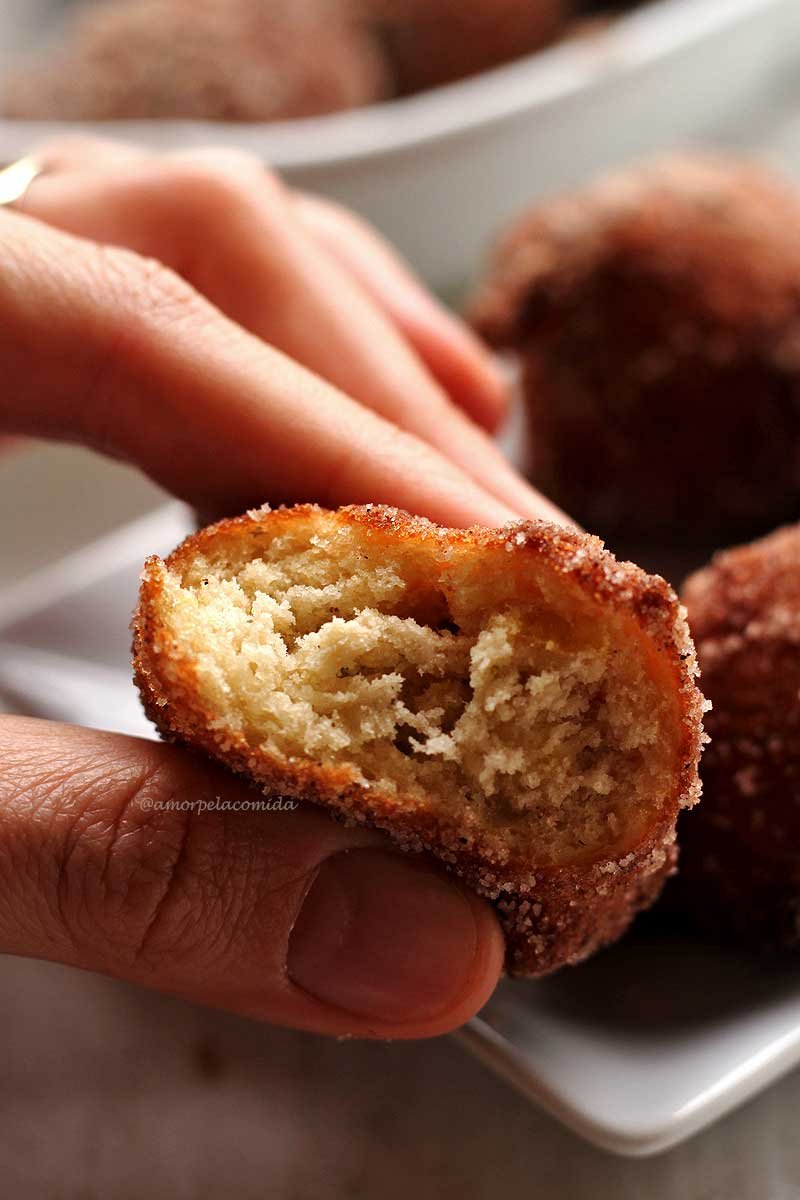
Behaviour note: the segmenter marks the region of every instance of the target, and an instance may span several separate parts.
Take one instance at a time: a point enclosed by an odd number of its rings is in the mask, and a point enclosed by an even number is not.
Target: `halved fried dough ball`
[[[4,111],[11,117],[80,120],[182,118],[258,121],[307,116],[367,104],[388,92],[388,67],[370,32],[357,24],[343,0],[114,0],[105,0],[79,10],[61,46],[13,74],[5,88]]]
[[[571,0],[452,0],[356,0],[367,16],[377,23],[401,92],[415,92],[476,74],[539,49],[554,39],[564,26],[571,9]]]
[[[800,946],[800,525],[784,528],[757,542],[719,554],[707,568],[690,577],[683,591],[701,665],[703,688],[714,706],[706,722],[711,741],[702,761],[704,804],[680,824],[681,868],[674,892],[696,919],[726,934],[772,944]]]
[[[272,793],[308,800],[386,831],[408,851],[428,850],[495,904],[508,937],[508,969],[519,975],[540,975],[584,956],[623,932],[637,910],[654,899],[672,865],[676,813],[697,800],[702,701],[694,683],[695,655],[677,599],[665,582],[611,556],[596,538],[546,524],[518,524],[495,530],[447,530],[392,509],[369,506],[330,511],[306,506],[250,514],[209,528],[185,541],[167,560],[148,559],[134,625],[135,672],[147,710],[164,735],[197,747]]]
[[[800,513],[800,197],[793,186],[752,163],[722,159],[671,158],[625,171],[528,212],[501,240],[471,306],[472,321],[493,346],[511,351],[521,366],[530,426],[530,475],[548,495],[588,527],[606,536],[703,543],[710,537],[750,537]]]

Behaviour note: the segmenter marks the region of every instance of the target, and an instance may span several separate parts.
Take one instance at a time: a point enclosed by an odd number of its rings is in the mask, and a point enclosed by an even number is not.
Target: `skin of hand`
[[[480,342],[429,295],[381,238],[343,208],[292,192],[255,157],[223,148],[159,155],[95,139],[75,139],[44,146],[37,156],[47,167],[25,195],[24,213],[94,241],[127,248],[170,267],[235,322],[336,386],[355,400],[439,450],[491,494],[524,516],[567,519],[520,479],[489,438],[506,412],[506,387],[493,360]]]
[[[310,201],[293,199],[270,180],[252,212],[239,189],[220,185],[216,167],[184,166],[184,198],[212,183],[187,217],[199,244],[215,237],[211,211],[231,218],[204,266],[189,253],[193,242],[157,208],[158,175],[149,157],[107,146],[103,167],[68,167],[58,208],[58,172],[37,181],[23,213],[0,210],[0,363],[0,432],[73,440],[134,463],[176,494],[206,511],[231,512],[265,501],[388,502],[449,525],[498,524],[521,515],[552,517],[553,509],[518,479],[519,504],[503,501],[488,458],[472,470],[436,450],[435,423],[451,421],[458,410],[440,391],[445,379],[490,419],[492,387],[478,401],[483,367],[467,337],[437,309],[373,235],[352,224],[358,248],[326,258],[325,238],[354,219]],[[4,717],[0,727],[0,951],[61,961],[267,1021],[330,1034],[366,1037],[425,1037],[448,1031],[467,1020],[490,996],[502,968],[503,938],[491,908],[428,861],[401,854],[376,832],[341,827],[320,810],[251,811],[258,793],[183,749],[23,718]],[[287,215],[286,241],[304,249],[267,255],[255,243],[285,236],[277,216],[262,216],[275,194]],[[425,401],[406,418],[390,395],[398,380]],[[324,283],[320,295],[304,257],[317,236]],[[138,160],[147,183],[121,187],[116,210],[117,172],[137,171]],[[335,311],[334,292],[351,308],[349,321]],[[348,355],[347,378],[339,378],[336,359]],[[80,216],[81,187],[89,199]]]

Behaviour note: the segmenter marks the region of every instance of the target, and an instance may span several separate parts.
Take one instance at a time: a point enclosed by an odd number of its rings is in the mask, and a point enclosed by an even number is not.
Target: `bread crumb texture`
[[[600,896],[617,874],[663,874],[678,807],[696,801],[701,702],[693,682],[694,658],[682,612],[666,583],[608,555],[596,539],[545,525],[518,525],[499,531],[449,531],[389,510],[369,506],[332,513],[312,507],[254,513],[191,537],[168,561],[148,560],[135,630],[138,679],[149,709],[165,732],[193,741],[268,788],[330,805],[341,814],[383,827],[409,849],[429,849],[508,909],[529,934],[544,909],[535,893],[539,874],[582,878],[596,869]],[[541,959],[553,956],[541,936]]]

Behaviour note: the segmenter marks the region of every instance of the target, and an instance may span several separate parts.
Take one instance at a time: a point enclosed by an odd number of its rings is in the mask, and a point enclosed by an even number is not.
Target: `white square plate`
[[[464,1045],[533,1100],[589,1141],[619,1154],[644,1155],[664,1150],[703,1128],[800,1062],[800,961],[768,961],[697,941],[650,919],[640,930],[589,962],[537,983],[503,983],[483,1013],[458,1035]],[[135,599],[140,569],[146,554],[171,550],[191,525],[181,505],[169,505],[0,593],[0,698],[7,708],[143,736],[154,736],[139,707],[130,677],[128,623]]]

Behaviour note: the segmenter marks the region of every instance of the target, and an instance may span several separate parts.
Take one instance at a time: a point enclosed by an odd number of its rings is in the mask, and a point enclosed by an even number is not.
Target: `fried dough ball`
[[[450,0],[360,0],[366,15],[377,22],[401,91],[407,93],[419,91],[472,75],[533,52],[552,41],[564,26],[571,7],[569,0]]]
[[[613,558],[596,538],[543,523],[510,525],[500,530],[450,530],[377,505],[331,511],[305,506],[254,513],[210,527],[185,541],[167,560],[148,559],[134,625],[134,670],[148,713],[165,736],[199,748],[271,793],[308,800],[385,831],[409,851],[429,851],[494,903],[508,937],[508,968],[518,975],[540,975],[577,960],[623,933],[636,911],[654,900],[673,864],[676,814],[697,800],[702,700],[694,684],[695,654],[675,595],[663,580]]]
[[[616,174],[572,195],[543,204],[522,218],[502,239],[471,307],[471,320],[494,347],[512,352],[521,366],[530,424],[530,475],[548,495],[588,527],[608,536],[702,544],[710,537],[750,537],[800,513],[800,198],[792,186],[754,164],[722,159],[671,158]]]
[[[8,116],[29,118],[88,119],[186,118],[255,121],[306,116],[363,105],[385,95],[388,89],[387,66],[370,32],[358,26],[341,0],[157,0],[105,0],[80,10],[62,46],[13,75],[6,86],[4,107]]]
[[[688,579],[683,593],[701,665],[703,688],[714,706],[706,722],[711,741],[702,761],[704,804],[679,826],[680,870],[673,892],[695,919],[724,933],[773,945],[800,946],[800,524],[778,530],[762,540],[717,555],[709,566]]]

